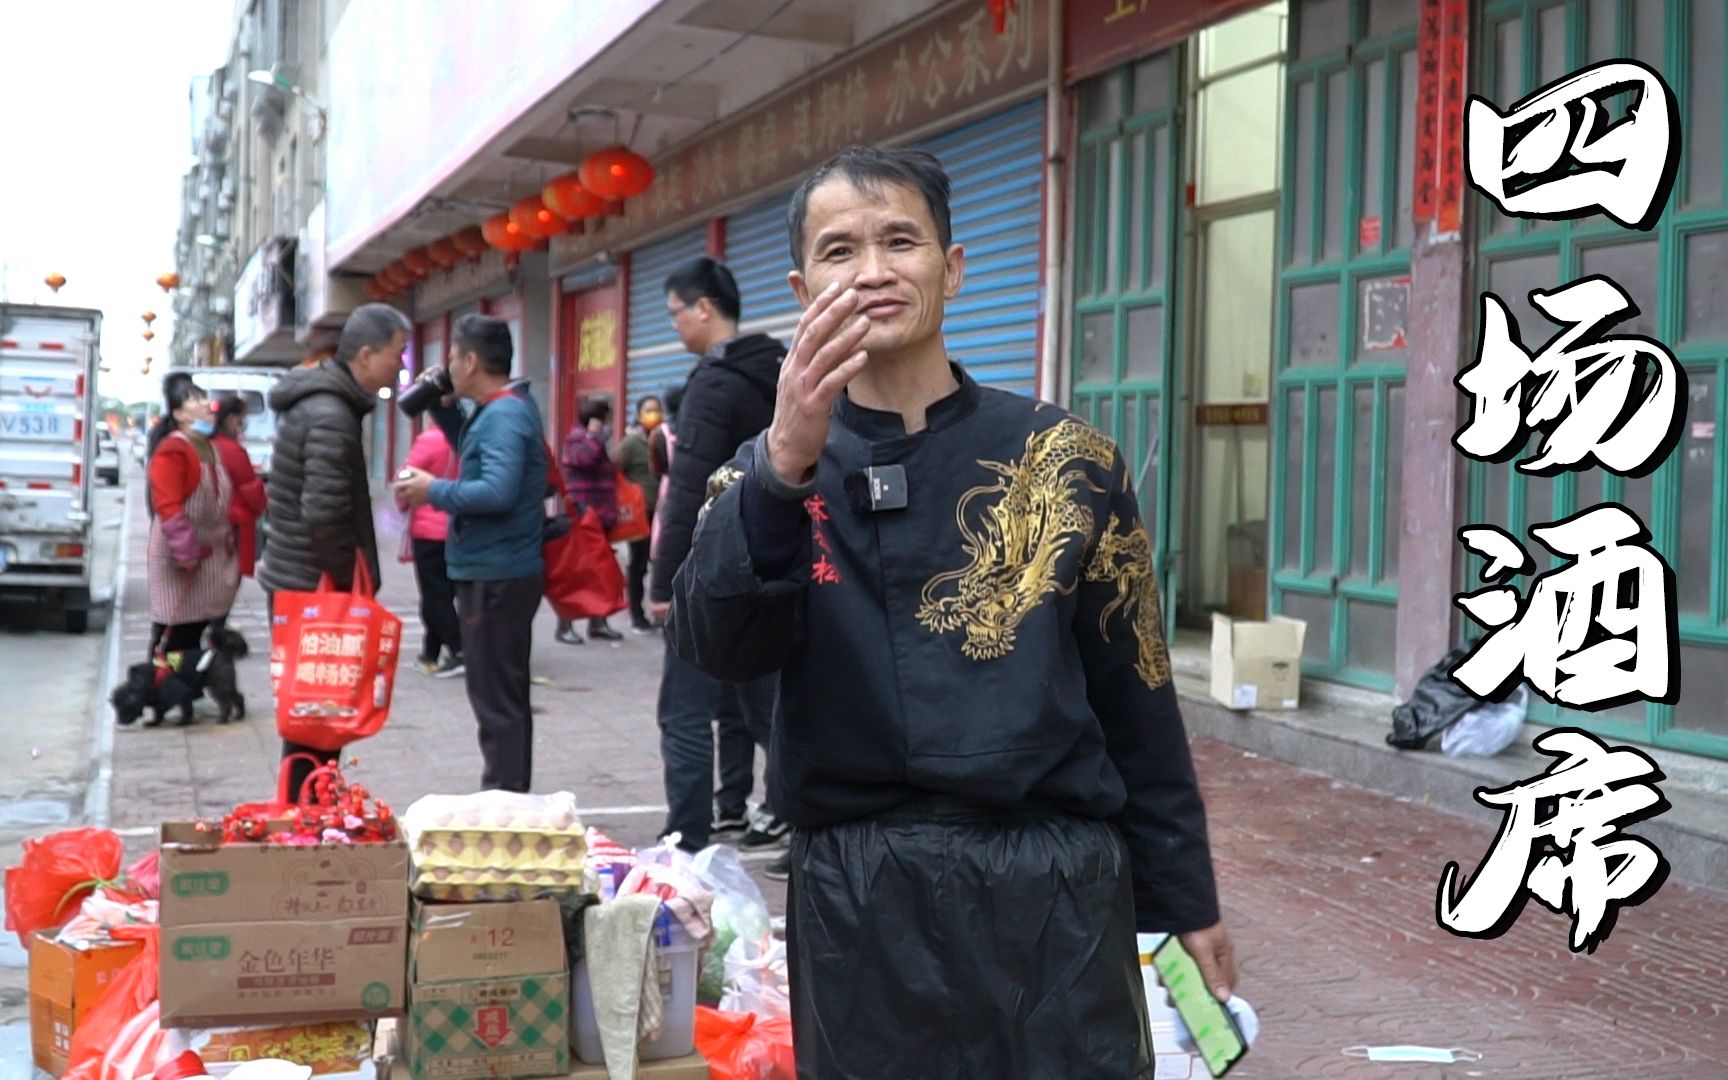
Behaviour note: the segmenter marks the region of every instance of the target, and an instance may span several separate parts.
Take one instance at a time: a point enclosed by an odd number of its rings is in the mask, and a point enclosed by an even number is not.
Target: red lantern
[[[376,276],[367,281],[364,287],[365,293],[369,299],[375,302],[384,302],[390,294]]]
[[[156,318],[156,314],[153,311],[147,310],[142,313],[142,320],[148,325],[154,322]]]
[[[57,293],[66,283],[67,279],[62,275],[57,272],[52,272],[44,278],[44,282],[53,292]]]
[[[156,282],[162,289],[166,293],[170,292],[180,284],[180,276],[176,273],[170,272],[157,277]]]
[[[520,227],[510,220],[508,214],[500,213],[486,219],[482,226],[483,235],[490,245],[504,252],[519,252],[528,250],[534,246],[535,239],[525,234]]]
[[[590,191],[604,198],[617,199],[633,197],[646,191],[654,179],[654,168],[648,160],[620,145],[596,152],[583,161],[578,171],[581,183]]]
[[[490,246],[480,226],[469,226],[452,235],[451,242],[458,253],[465,257],[476,260],[487,252]]]
[[[148,329],[142,333],[143,339],[147,341],[153,340],[154,336],[155,336],[153,330]]]
[[[540,239],[560,234],[566,231],[567,223],[564,218],[547,208],[539,195],[526,197],[516,202],[509,213],[509,221],[517,227],[521,234],[534,239]]]
[[[606,209],[606,201],[583,186],[580,176],[574,172],[556,177],[548,182],[541,192],[541,201],[554,212],[571,221],[602,215]]]
[[[442,269],[449,270],[462,260],[462,255],[455,247],[451,238],[447,237],[433,242],[426,247],[426,251],[429,257]]]
[[[413,274],[423,277],[433,269],[435,264],[424,247],[417,247],[405,252],[402,261]]]
[[[414,277],[402,263],[398,262],[388,265],[381,275],[386,285],[396,292],[403,292],[414,282]]]

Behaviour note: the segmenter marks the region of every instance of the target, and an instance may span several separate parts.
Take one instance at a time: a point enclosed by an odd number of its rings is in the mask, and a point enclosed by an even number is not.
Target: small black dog
[[[207,641],[208,647],[223,653],[236,661],[246,658],[249,654],[249,644],[239,632],[224,627],[220,628],[211,628],[207,633]]]
[[[180,709],[179,725],[184,726],[193,723],[193,703],[207,693],[219,706],[219,725],[246,716],[245,698],[238,688],[234,660],[219,637],[215,648],[172,653],[129,667],[126,681],[115,689],[110,698],[118,724],[125,726],[136,722],[148,708],[154,716],[141,726],[152,727],[160,725],[171,710]],[[225,636],[233,631],[220,631]]]

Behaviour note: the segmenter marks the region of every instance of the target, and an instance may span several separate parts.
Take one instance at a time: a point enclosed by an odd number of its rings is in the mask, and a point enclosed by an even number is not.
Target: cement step
[[[1311,679],[1302,681],[1301,706],[1293,711],[1233,711],[1215,703],[1209,695],[1210,652],[1205,634],[1183,632],[1171,650],[1172,666],[1188,732],[1350,783],[1466,816],[1497,829],[1500,814],[1473,799],[1477,788],[1498,788],[1542,773],[1554,760],[1531,749],[1531,741],[1547,729],[1532,723],[1507,750],[1492,758],[1452,758],[1440,753],[1438,737],[1423,751],[1399,750],[1386,744],[1395,697]],[[1630,831],[1654,844],[1669,861],[1673,879],[1728,890],[1728,762],[1640,744],[1633,744],[1657,761],[1667,777],[1658,786],[1672,807],[1655,817],[1635,824]]]

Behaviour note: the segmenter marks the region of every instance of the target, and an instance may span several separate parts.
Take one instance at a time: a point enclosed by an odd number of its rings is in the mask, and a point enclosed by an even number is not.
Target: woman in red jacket
[[[257,521],[263,516],[266,506],[266,493],[263,480],[258,475],[240,439],[246,425],[247,406],[241,397],[230,395],[220,399],[215,408],[216,435],[212,442],[233,489],[228,518],[235,531],[237,560],[240,574],[247,577],[253,576],[256,560]]]
[[[233,487],[211,444],[215,423],[207,395],[187,376],[164,381],[165,408],[158,426],[164,433],[149,463],[149,495],[154,514],[148,544],[149,607],[153,624],[153,651],[173,652],[198,648],[207,625],[230,610],[238,586],[239,572],[228,515]]]

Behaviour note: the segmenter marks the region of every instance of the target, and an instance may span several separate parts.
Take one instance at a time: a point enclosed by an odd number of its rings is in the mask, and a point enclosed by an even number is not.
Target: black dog
[[[209,647],[225,654],[233,660],[245,659],[249,654],[249,644],[239,632],[223,627],[212,627],[207,634],[207,642]]]
[[[203,651],[193,650],[166,654],[153,661],[131,665],[125,682],[116,688],[110,698],[118,724],[125,726],[137,721],[148,708],[154,716],[142,726],[157,727],[173,709],[180,709],[179,725],[184,726],[193,722],[193,703],[206,692],[219,706],[218,724],[225,724],[246,714],[245,700],[237,685],[234,657],[221,647]]]

